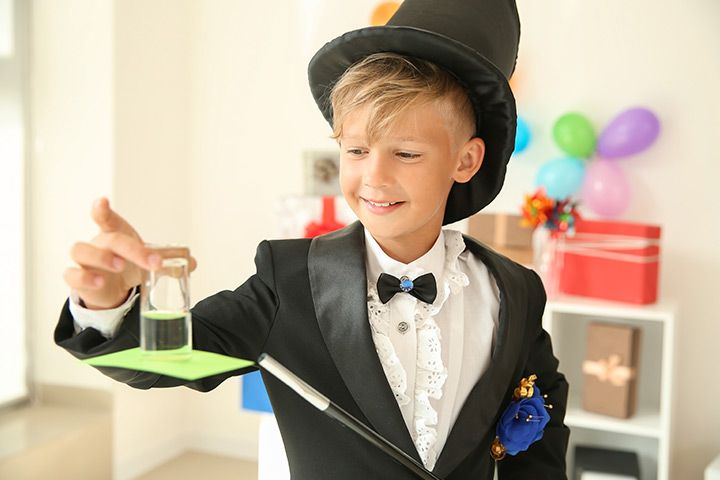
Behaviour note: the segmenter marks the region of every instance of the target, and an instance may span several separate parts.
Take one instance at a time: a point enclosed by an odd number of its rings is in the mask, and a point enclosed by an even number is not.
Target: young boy
[[[265,351],[443,479],[491,479],[495,462],[490,453],[497,425],[520,379],[535,373],[539,390],[548,397],[550,419],[542,436],[525,450],[498,461],[500,478],[566,479],[564,459],[569,432],[563,423],[568,388],[541,323],[546,296],[538,275],[463,234],[440,227],[474,214],[492,201],[500,190],[514,142],[515,106],[507,81],[515,65],[519,32],[517,13],[512,0],[454,1],[406,0],[387,26],[352,31],[325,45],[309,63],[310,87],[342,150],[340,179],[343,195],[360,220],[339,231],[313,239],[262,241],[255,257],[257,273],[234,291],[222,291],[199,302],[192,310],[194,348],[250,359]],[[141,270],[157,267],[135,230],[102,200],[92,210],[101,232],[91,244],[77,243],[71,255],[81,268],[67,270],[66,281],[73,288],[54,335],[57,343],[81,359],[138,345],[139,309],[136,292]],[[357,435],[327,418],[271,376],[263,376],[286,447],[292,479],[410,479],[413,475]],[[115,368],[99,368],[110,377],[141,389],[182,385],[205,392],[246,369],[188,382],[161,375]]]

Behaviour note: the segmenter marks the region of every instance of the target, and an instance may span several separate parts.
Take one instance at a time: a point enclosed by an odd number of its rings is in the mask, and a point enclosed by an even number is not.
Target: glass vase
[[[548,299],[556,298],[560,293],[560,283],[564,260],[565,233],[555,230],[551,230],[542,226],[538,226],[533,233],[533,263],[535,271],[539,274],[545,288],[546,294]]]

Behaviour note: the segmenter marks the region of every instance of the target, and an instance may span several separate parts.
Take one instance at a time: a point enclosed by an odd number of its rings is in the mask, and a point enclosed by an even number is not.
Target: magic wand
[[[413,458],[402,450],[370,428],[324,396],[266,353],[262,353],[257,360],[258,365],[284,383],[312,405],[330,417],[338,421],[344,426],[349,428],[411,471],[421,479],[428,480],[441,480]]]

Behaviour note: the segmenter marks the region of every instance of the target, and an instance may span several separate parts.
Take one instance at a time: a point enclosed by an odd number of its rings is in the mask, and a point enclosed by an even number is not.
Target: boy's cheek
[[[350,197],[356,196],[357,190],[357,186],[359,182],[356,177],[346,170],[344,173],[342,171],[339,177],[339,182],[341,191],[347,200],[349,201]]]
[[[355,190],[350,188],[341,181],[340,183],[340,187],[342,195],[345,201],[352,210],[357,214],[357,196],[354,191]]]
[[[353,189],[347,179],[343,179],[342,176],[339,180],[340,188],[341,192],[347,201],[349,201],[352,195]]]

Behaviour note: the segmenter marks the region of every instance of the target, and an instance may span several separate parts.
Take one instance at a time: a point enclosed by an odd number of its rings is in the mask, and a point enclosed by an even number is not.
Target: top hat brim
[[[325,44],[312,58],[307,69],[311,91],[319,108],[332,127],[333,116],[330,94],[333,86],[350,66],[370,54],[382,52],[391,52],[431,61],[451,73],[466,90],[475,110],[477,123],[476,136],[484,140],[486,149],[482,167],[468,183],[455,183],[450,192],[444,218],[443,225],[464,219],[476,213],[489,204],[498,194],[504,182],[507,164],[514,149],[517,118],[515,100],[506,77],[492,62],[475,50],[457,41],[440,34],[414,27],[387,25],[360,29],[348,32]]]

